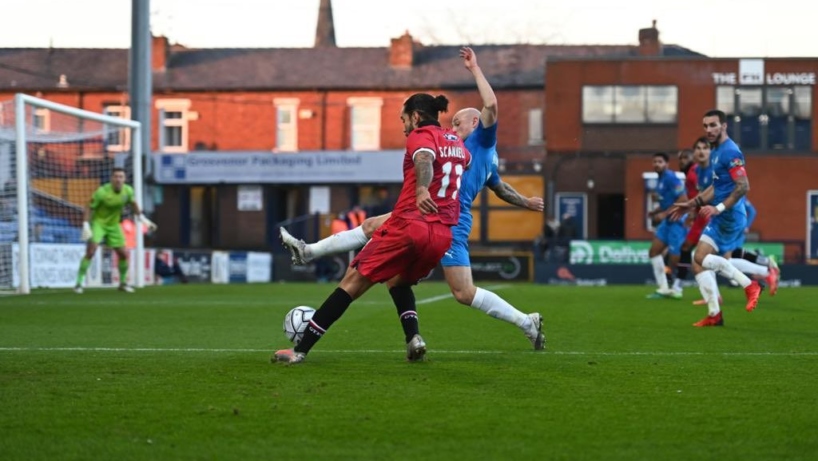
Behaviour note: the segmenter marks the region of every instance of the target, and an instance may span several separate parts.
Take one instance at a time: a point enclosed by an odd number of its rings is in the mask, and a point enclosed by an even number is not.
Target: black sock
[[[682,250],[680,257],[680,260],[677,266],[677,276],[680,280],[684,280],[687,278],[688,272],[692,262],[691,252],[689,251]]]
[[[337,288],[326,300],[313,316],[300,342],[294,347],[294,351],[306,353],[314,346],[323,335],[332,325],[336,321],[342,316],[353,300],[349,294],[340,288]]]
[[[411,340],[414,335],[419,334],[419,327],[418,316],[416,310],[415,297],[413,292],[411,286],[397,286],[390,289],[389,292],[395,304],[405,335],[405,339],[407,343]]]

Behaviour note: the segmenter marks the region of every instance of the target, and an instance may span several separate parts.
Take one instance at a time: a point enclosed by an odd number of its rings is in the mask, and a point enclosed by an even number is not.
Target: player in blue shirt
[[[751,280],[721,255],[729,255],[738,247],[745,229],[747,220],[745,205],[745,196],[749,190],[749,182],[745,166],[744,156],[736,144],[727,135],[726,115],[720,110],[710,110],[703,116],[703,124],[707,139],[714,147],[711,153],[711,165],[713,169],[713,184],[692,200],[678,203],[673,207],[673,215],[680,215],[701,206],[700,215],[711,218],[695,250],[693,270],[703,296],[708,301],[708,316],[693,325],[700,327],[723,326],[723,320],[718,301],[716,271],[726,278],[734,280],[744,288],[747,300],[746,311],[752,311],[757,305],[761,289],[758,283]]]
[[[498,171],[497,140],[497,119],[498,109],[496,96],[477,63],[476,54],[469,48],[462,48],[460,54],[466,67],[474,76],[483,104],[482,110],[469,108],[458,111],[452,119],[453,128],[463,140],[472,157],[471,165],[460,178],[459,198],[461,209],[458,224],[452,228],[452,243],[441,262],[447,282],[456,300],[462,304],[474,307],[493,317],[515,325],[521,329],[537,351],[544,348],[545,338],[542,332],[542,316],[538,313],[526,314],[518,310],[493,292],[474,286],[468,251],[468,239],[472,225],[471,205],[474,200],[483,188],[487,186],[501,199],[513,205],[539,212],[544,210],[543,198],[537,197],[524,197],[500,179]],[[391,214],[386,214],[366,219],[363,225],[308,245],[290,235],[284,228],[280,229],[282,241],[292,254],[294,263],[303,264],[317,257],[359,249],[367,242],[373,233]]]
[[[685,216],[671,216],[670,211],[674,203],[687,200],[684,183],[677,177],[675,172],[668,168],[668,156],[664,153],[658,153],[653,156],[653,168],[658,175],[656,188],[654,193],[658,196],[659,207],[648,214],[652,219],[660,222],[656,230],[649,252],[650,260],[658,289],[647,297],[652,299],[670,297],[678,299],[682,297],[681,288],[677,290],[671,290],[666,277],[663,251],[668,250],[671,274],[676,274],[677,267],[680,257],[682,244],[684,243],[687,232],[684,222]]]

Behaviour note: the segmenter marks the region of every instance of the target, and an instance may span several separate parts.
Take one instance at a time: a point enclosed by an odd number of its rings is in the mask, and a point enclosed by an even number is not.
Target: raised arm
[[[473,74],[483,103],[483,107],[481,111],[481,120],[485,128],[491,127],[497,122],[498,114],[498,108],[497,99],[491,86],[487,80],[478,64],[475,52],[469,47],[462,47],[459,54],[464,61],[464,66]]]

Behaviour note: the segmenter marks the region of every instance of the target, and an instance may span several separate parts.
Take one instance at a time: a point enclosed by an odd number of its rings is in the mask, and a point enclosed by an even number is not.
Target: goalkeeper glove
[[[90,224],[86,221],[85,221],[82,228],[81,235],[81,240],[83,241],[87,241],[91,239],[92,237],[92,230]]]
[[[139,218],[140,222],[147,227],[148,230],[152,232],[157,230],[158,226],[153,222],[143,215],[140,215]]]

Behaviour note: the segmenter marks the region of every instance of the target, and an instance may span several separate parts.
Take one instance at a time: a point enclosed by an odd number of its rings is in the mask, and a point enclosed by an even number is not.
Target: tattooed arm
[[[489,186],[497,197],[508,203],[522,208],[526,208],[533,211],[544,211],[544,202],[542,198],[538,197],[525,197],[518,193],[512,186],[500,180],[496,185]]]
[[[413,155],[414,167],[416,179],[416,201],[419,211],[423,214],[428,214],[437,212],[437,206],[431,196],[428,189],[433,177],[433,163],[434,157],[432,153],[426,150],[419,150]]]

